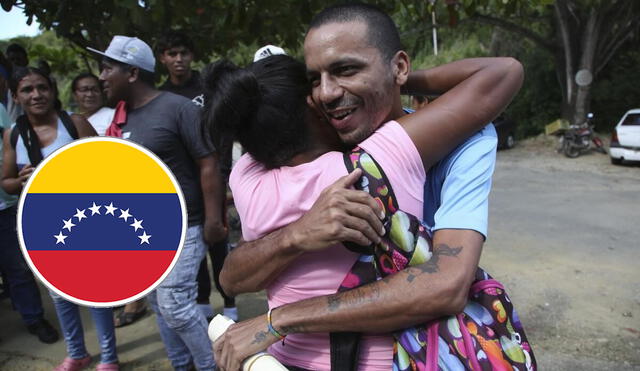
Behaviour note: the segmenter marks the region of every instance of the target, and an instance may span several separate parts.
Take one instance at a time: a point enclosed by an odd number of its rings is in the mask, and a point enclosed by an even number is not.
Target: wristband
[[[283,346],[284,344],[284,340],[286,336],[281,334],[273,327],[272,322],[272,312],[273,308],[270,308],[267,313],[267,323],[269,332],[280,340],[282,340]]]

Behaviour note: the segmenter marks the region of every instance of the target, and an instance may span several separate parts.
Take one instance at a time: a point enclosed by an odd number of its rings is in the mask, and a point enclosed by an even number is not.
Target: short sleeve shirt
[[[496,159],[497,137],[494,125],[490,124],[468,139],[443,159],[429,169],[424,189],[424,220],[433,230],[446,229],[465,229],[474,230],[480,233],[486,238],[488,226],[488,200]]]
[[[196,160],[212,154],[213,146],[205,141],[202,135],[200,116],[200,108],[187,98],[168,92],[161,92],[158,96],[143,106],[127,112],[127,122],[122,128],[123,138],[128,139],[142,145],[154,153],[170,168],[180,185],[187,205],[189,225],[201,224],[204,217],[204,208],[200,180],[199,166]]]

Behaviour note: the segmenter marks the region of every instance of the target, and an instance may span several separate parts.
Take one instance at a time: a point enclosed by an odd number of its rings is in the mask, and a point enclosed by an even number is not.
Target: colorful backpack
[[[437,319],[424,324],[394,332],[393,371],[418,370],[434,371],[439,370],[536,370],[536,361],[517,314],[503,286],[479,267],[469,293],[468,302],[462,313]],[[387,177],[376,161],[363,150],[358,147],[345,155],[345,163],[349,172],[356,168],[363,169],[363,176],[355,188],[368,192],[384,208],[386,215],[384,222],[387,232],[380,243],[374,246],[364,247],[354,244],[344,243],[348,248],[362,254],[345,278],[338,291],[345,291],[397,272],[408,266],[423,264],[432,257],[432,249],[430,228],[414,216],[399,210],[396,199]],[[357,370],[359,334],[355,333],[330,333],[332,371]]]

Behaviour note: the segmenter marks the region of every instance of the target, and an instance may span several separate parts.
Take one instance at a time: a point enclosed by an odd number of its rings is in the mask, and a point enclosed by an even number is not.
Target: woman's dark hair
[[[41,76],[47,81],[50,88],[54,90],[54,85],[49,75],[37,68],[33,67],[24,67],[18,66],[13,69],[11,77],[9,81],[9,87],[12,93],[16,95],[20,81],[27,76],[32,74],[36,74]]]
[[[291,158],[307,149],[309,143],[308,130],[305,118],[308,107],[305,99],[310,92],[305,65],[288,56],[279,55],[269,57],[254,63],[246,68],[240,68],[228,61],[222,60],[207,66],[203,73],[204,99],[205,103],[202,115],[203,127],[214,143],[219,142],[220,138],[231,137],[239,142],[251,155],[255,160],[260,162],[270,169],[285,165]]]
[[[75,92],[77,89],[77,84],[78,84],[80,80],[87,78],[91,78],[95,79],[98,83],[100,86],[100,82],[98,77],[92,73],[88,72],[83,72],[78,75],[73,79],[71,84],[72,92]]]

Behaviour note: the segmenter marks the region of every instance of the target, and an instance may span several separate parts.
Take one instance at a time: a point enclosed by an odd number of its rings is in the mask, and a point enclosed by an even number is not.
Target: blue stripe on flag
[[[22,215],[22,230],[27,250],[177,250],[183,222],[178,194],[50,194],[35,193],[26,195]],[[112,212],[108,214],[107,205]]]

